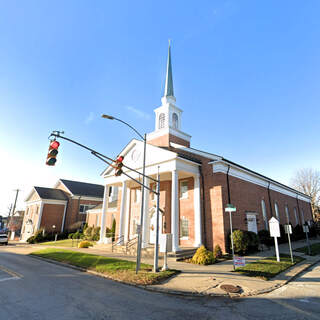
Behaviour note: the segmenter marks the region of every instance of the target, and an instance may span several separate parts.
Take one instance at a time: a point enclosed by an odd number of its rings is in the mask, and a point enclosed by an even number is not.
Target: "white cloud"
[[[150,119],[150,115],[142,111],[131,106],[128,106],[125,108],[135,114],[138,118],[148,120]]]

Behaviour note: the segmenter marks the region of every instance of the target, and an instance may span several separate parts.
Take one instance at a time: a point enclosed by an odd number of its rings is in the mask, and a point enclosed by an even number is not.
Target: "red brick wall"
[[[164,146],[168,147],[170,146],[170,142],[176,143],[187,147],[190,147],[190,142],[175,136],[171,134],[166,134],[164,135],[147,141],[147,143],[152,145],[159,146]]]
[[[78,222],[85,222],[86,220],[86,214],[83,214],[79,213],[79,209],[80,205],[97,205],[101,203],[102,203],[102,201],[82,200],[81,197],[79,201],[79,199],[71,199],[69,198],[66,215],[65,228],[65,230],[71,230],[77,228]]]
[[[43,206],[42,217],[41,221],[40,228],[45,229],[46,232],[53,232],[51,231],[61,232],[61,229],[64,211],[65,206],[64,205],[56,204],[44,204]],[[52,227],[54,224],[56,227],[54,230]]]
[[[194,179],[191,177],[188,178],[184,179],[179,179],[179,234],[181,237],[180,232],[180,221],[183,217],[187,219],[188,219],[189,232],[189,236],[187,240],[183,240],[181,238],[179,242],[181,246],[193,246],[195,237],[194,232],[194,190],[193,192],[194,186]],[[188,183],[188,197],[186,198],[180,198],[180,190],[181,182],[183,181],[187,181]]]

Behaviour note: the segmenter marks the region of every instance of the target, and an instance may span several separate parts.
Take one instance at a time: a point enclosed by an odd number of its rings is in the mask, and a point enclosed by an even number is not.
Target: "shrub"
[[[293,241],[299,240],[303,239],[305,235],[304,236],[303,227],[299,224],[295,226],[292,231],[292,235],[291,236]]]
[[[78,248],[88,248],[93,245],[91,242],[87,241],[82,241],[78,244]]]
[[[107,226],[106,229],[106,236],[107,238],[111,238],[112,236],[111,228],[110,230]]]
[[[196,253],[194,255],[191,260],[191,262],[197,264],[206,265],[215,263],[216,260],[212,252],[208,250],[202,245],[201,247],[197,249]]]
[[[269,247],[271,247],[272,246],[274,241],[270,236],[270,234],[268,230],[260,230],[259,232],[258,230],[258,235],[260,243],[265,245]]]
[[[90,240],[92,240],[92,229],[94,228],[90,227],[86,227],[88,228],[85,228],[83,233],[85,237],[85,239]]]
[[[116,225],[116,220],[114,219],[112,223],[111,234],[112,232],[112,241],[116,240],[115,239]]]
[[[92,229],[92,240],[94,241],[98,241],[100,237],[100,227],[96,227]]]
[[[258,251],[259,245],[259,238],[257,234],[254,232],[248,231],[246,232],[247,234],[249,239],[248,250],[250,252],[254,252]]]
[[[215,259],[223,257],[222,256],[222,252],[221,248],[218,244],[214,247],[214,251],[213,254]]]
[[[68,239],[73,239],[73,237],[74,233],[70,233],[69,232]]]
[[[241,254],[245,254],[247,252],[249,244],[249,238],[246,232],[245,232],[241,230],[235,230],[234,232],[233,230],[233,235],[234,249],[235,253]]]
[[[78,231],[74,233],[72,237],[72,239],[80,239],[81,237],[81,233]]]
[[[278,237],[278,241],[281,245],[281,243],[287,243],[288,241],[288,237],[286,233],[285,232],[284,226],[281,224],[279,225],[280,229],[280,235],[281,235],[279,239]]]

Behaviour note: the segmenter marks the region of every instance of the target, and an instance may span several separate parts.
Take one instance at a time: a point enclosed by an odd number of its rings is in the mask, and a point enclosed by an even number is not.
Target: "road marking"
[[[291,310],[304,315],[317,320],[320,320],[320,317],[315,315],[311,313],[298,308],[283,301],[274,299],[271,299],[272,301],[281,305]]]
[[[0,271],[4,271],[3,272],[10,275],[11,277],[4,278],[0,279],[0,281],[12,280],[15,279],[15,280],[20,279],[23,277],[22,275],[18,273],[8,269],[5,267],[1,265],[0,266]]]

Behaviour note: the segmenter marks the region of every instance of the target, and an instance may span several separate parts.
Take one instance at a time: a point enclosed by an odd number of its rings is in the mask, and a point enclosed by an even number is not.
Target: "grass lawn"
[[[310,244],[311,256],[320,254],[320,243],[315,243],[311,245]],[[298,248],[293,251],[296,251],[301,252],[307,254],[308,254],[308,247],[306,246],[304,247]]]
[[[102,273],[115,280],[131,283],[146,285],[158,283],[161,281],[170,277],[178,272],[175,270],[171,270],[154,273],[152,271],[152,265],[142,264],[138,274],[135,273],[136,263],[131,261],[116,259],[97,255],[78,252],[70,250],[51,248],[48,248],[31,253],[31,255],[37,256],[66,263]]]
[[[268,280],[292,266],[291,260],[290,256],[286,255],[280,255],[280,262],[276,262],[276,257],[271,257],[247,264],[246,266],[237,268],[235,271],[247,276],[258,277],[263,279]],[[294,264],[295,264],[305,259],[294,255]]]
[[[41,245],[52,246],[70,247],[77,247],[78,244],[79,243],[83,240],[77,240],[73,240],[73,242],[72,243],[72,239],[65,239],[63,240],[51,241],[39,243],[37,243]]]

